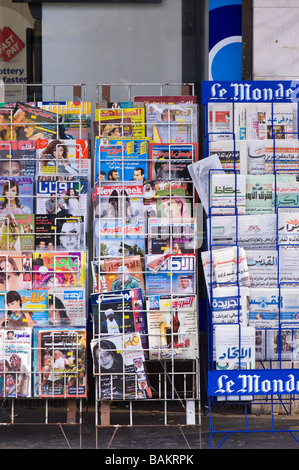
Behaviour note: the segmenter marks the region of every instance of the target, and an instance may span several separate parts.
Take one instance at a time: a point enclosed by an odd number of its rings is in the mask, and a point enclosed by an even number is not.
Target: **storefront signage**
[[[293,81],[210,81],[206,81],[202,82],[202,103],[206,105],[208,101],[223,101],[246,102],[272,102],[276,101],[285,102],[298,102],[299,98],[299,80],[295,80]]]
[[[277,369],[269,370],[263,369],[259,370],[255,369],[249,370],[217,370],[208,372],[208,396],[220,396],[225,397],[234,396],[243,397],[241,396],[268,395],[288,395],[299,394],[299,369]]]

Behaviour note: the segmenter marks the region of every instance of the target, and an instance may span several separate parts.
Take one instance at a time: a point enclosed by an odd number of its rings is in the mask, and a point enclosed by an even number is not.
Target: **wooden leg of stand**
[[[76,408],[77,410],[76,403],[76,399],[68,399],[67,406],[67,423],[70,424],[75,424],[76,422]]]
[[[110,402],[102,401],[101,404],[101,425],[104,426],[109,426],[110,424]]]

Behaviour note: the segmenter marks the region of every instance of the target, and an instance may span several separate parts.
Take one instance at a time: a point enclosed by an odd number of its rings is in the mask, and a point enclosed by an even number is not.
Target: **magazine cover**
[[[43,214],[35,216],[35,244],[36,250],[45,250],[52,251],[50,250],[76,251],[81,249],[85,249],[85,240],[84,221],[82,216],[76,216],[66,215],[59,218],[59,215]]]
[[[33,177],[14,177],[10,176],[8,177],[0,177],[0,190],[1,194],[0,201],[0,216],[10,214],[12,215],[17,214],[34,214],[34,192]]]
[[[27,398],[32,396],[31,382],[32,366],[32,328],[13,329],[0,330],[0,370],[6,374],[0,374],[0,397],[8,397]]]
[[[137,96],[137,94],[134,98],[134,102],[141,103],[139,102],[146,103],[163,103],[167,104],[186,103],[197,103],[197,96],[193,95],[178,95],[174,96],[158,95],[151,95]]]
[[[91,270],[92,278],[93,292],[96,293],[100,293],[107,292],[107,286],[106,277],[104,273],[104,267],[102,267],[103,261],[96,260],[92,260],[91,263]]]
[[[165,144],[150,143],[150,171],[149,180],[177,180],[190,181],[191,179],[188,169],[188,165],[198,160],[198,143],[182,144],[177,144],[163,143]]]
[[[209,141],[209,156],[217,155],[221,163],[223,169],[229,171],[229,170],[234,171],[241,174],[247,174],[247,142],[239,140],[217,140],[215,141]]]
[[[12,116],[15,104],[16,103],[11,103],[10,106],[7,102],[5,107],[3,107],[3,103],[1,103],[0,114],[0,140],[11,140],[15,138],[13,136],[12,138],[11,128]]]
[[[86,398],[87,390],[86,353],[86,330],[82,328],[63,327],[65,328],[48,329],[46,328],[34,328],[33,333],[33,360],[34,382],[34,397],[40,397],[69,398]]]
[[[150,359],[196,359],[198,355],[197,310],[196,296],[192,295],[180,297],[181,296],[161,295],[151,295],[147,297],[147,321],[148,329],[149,351]]]
[[[105,139],[99,139],[97,136],[96,140],[95,153],[95,169],[96,181],[102,181],[113,180],[118,176],[119,180],[124,181],[143,181],[148,179],[149,175],[149,150],[148,148],[149,144],[147,139],[127,139],[123,138],[115,139],[109,138],[108,143],[104,144],[101,142]]]
[[[69,101],[47,102],[38,102],[37,105],[43,109],[59,115],[59,139],[92,139],[91,118],[91,102],[75,101]]]
[[[87,139],[75,140],[59,140],[55,139],[51,140],[45,139],[39,139],[36,144],[37,146],[36,154],[37,162],[37,176],[47,176],[60,175],[65,177],[69,176],[84,175],[88,175],[89,169],[89,159],[90,153],[89,142]]]
[[[278,222],[277,220],[278,228],[278,243],[281,245],[287,245],[291,244],[293,245],[297,245],[299,240],[299,208],[297,207],[293,209],[291,208],[280,208],[277,212]]]
[[[144,226],[144,221],[141,219],[117,219],[113,220],[101,219],[94,219],[94,237],[95,253],[96,257],[102,256],[103,257],[109,256],[110,257],[140,255],[143,259],[145,251],[145,240],[146,234]]]
[[[33,288],[43,288],[48,289],[54,287],[84,287],[86,284],[86,270],[87,254],[85,251],[75,252],[40,252],[36,251],[32,253],[33,276]]]
[[[273,192],[273,187],[275,183],[275,179],[274,175],[268,175],[246,175],[246,214],[266,214],[273,213],[274,209]]]
[[[108,292],[127,289],[131,289],[142,288],[143,293],[145,289],[144,278],[144,269],[143,269],[141,257],[138,255],[123,258],[123,257],[112,259],[105,259],[104,264],[105,274]]]
[[[84,227],[87,231],[88,209],[88,181],[80,181],[73,177],[72,181],[61,180],[51,181],[47,180],[47,177],[43,177],[36,182],[36,214],[56,214],[60,216],[70,215],[75,216],[84,216]]]
[[[249,326],[257,328],[276,328],[279,323],[280,295],[279,288],[275,287],[271,288],[249,288]]]
[[[121,399],[142,399],[151,398],[152,395],[148,380],[144,361],[145,360],[139,332],[120,335],[108,336],[104,338],[91,340],[91,349],[93,360],[93,366],[94,374],[99,376],[99,396],[102,400]]]
[[[6,251],[0,251],[0,290],[4,291],[25,289],[32,290],[32,257],[30,252],[20,252],[16,251],[12,252]]]
[[[96,109],[96,124],[99,128],[95,134],[105,137],[115,137],[130,136],[139,139],[145,137],[145,111],[143,107],[133,107],[135,108],[103,109]]]
[[[149,217],[148,220],[148,254],[170,254],[168,253],[180,254],[195,253],[196,245],[196,222],[195,218],[185,219],[182,221],[170,221],[166,218]]]
[[[59,326],[85,326],[87,321],[86,310],[86,295],[85,288],[73,288],[70,287],[66,288],[53,288],[49,289],[49,307],[48,311],[49,317],[48,325]]]
[[[170,255],[162,265],[156,270],[156,263],[160,261],[163,256],[159,255],[146,255],[146,269],[145,273],[146,289],[146,294],[196,294],[196,259],[195,255],[189,254],[184,255]]]
[[[246,257],[251,287],[277,287],[278,279],[278,254],[277,250],[265,250],[245,249]]]
[[[35,246],[34,232],[35,228],[35,216],[32,214],[9,214],[0,216],[0,250],[8,250],[12,251],[17,250],[34,250]]]
[[[250,286],[250,279],[245,250],[241,247],[235,246],[233,247],[228,247],[220,249],[216,249],[212,250],[213,269],[216,283],[220,287],[226,287],[232,284],[243,286]]]
[[[58,122],[60,121],[60,117],[55,114],[37,107],[28,105],[25,103],[17,102],[13,112],[12,121],[13,136],[11,140],[27,140],[50,139],[57,138],[58,130]]]
[[[294,138],[285,140],[278,139],[268,139],[264,140],[265,152],[265,173],[273,173],[274,169],[276,170],[282,170],[282,174],[287,174],[291,171],[298,171],[299,167],[299,140]],[[288,172],[283,172],[283,170],[288,170]]]
[[[32,327],[36,325],[48,325],[48,292],[41,288],[42,289],[30,290],[13,290],[0,292],[0,326],[7,328],[13,328]]]
[[[238,323],[247,326],[248,324],[248,307],[249,289],[248,287],[230,286],[215,287],[212,292],[212,296],[210,302],[212,310],[212,321],[214,325],[226,323]]]
[[[13,140],[9,141],[0,141],[0,176],[3,177],[11,176],[15,177],[24,176],[29,176],[34,177],[36,170],[36,141],[28,140],[30,141],[22,141]]]
[[[276,177],[275,184],[273,184],[273,210],[279,208],[279,213],[283,208],[294,207],[299,207],[299,181],[292,180],[286,181],[280,181],[278,177],[282,175],[277,175]]]
[[[211,183],[210,188],[211,206],[211,214],[215,215],[224,214],[245,214],[246,202],[246,176],[238,174],[235,175],[230,173],[223,174],[216,172],[211,172]]]
[[[100,197],[99,217],[102,218],[112,219],[123,218],[130,218],[143,219],[144,214],[143,199],[143,182],[133,181],[128,183],[116,182],[105,182],[99,186],[96,186],[95,191],[96,195],[98,193]]]
[[[150,138],[155,143],[194,143],[198,141],[197,129],[198,123],[198,105],[196,104],[182,103],[174,105],[170,105],[162,103],[145,103],[146,124],[146,136]]]
[[[95,333],[100,335],[101,338],[107,335],[113,335],[121,333],[139,332],[143,349],[146,358],[148,358],[148,346],[147,333],[146,314],[142,289],[127,289],[111,293],[95,294],[91,294],[92,313]]]
[[[158,213],[158,217],[163,218],[173,219],[174,222],[187,218],[188,219],[193,216],[192,211],[192,187],[187,183],[182,181],[172,182],[162,181],[156,184],[157,209]]]
[[[231,140],[233,137],[233,107],[232,103],[226,102],[224,103],[210,103],[208,111],[208,125],[209,139],[210,141],[225,140]]]
[[[217,325],[215,328],[216,362],[216,366],[217,370],[240,369],[238,370],[247,369],[255,369],[255,328],[236,325]]]

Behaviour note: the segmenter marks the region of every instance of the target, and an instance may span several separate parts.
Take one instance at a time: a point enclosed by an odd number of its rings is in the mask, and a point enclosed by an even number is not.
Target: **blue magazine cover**
[[[95,173],[96,181],[143,181],[149,179],[149,145],[148,140],[142,139],[138,140],[118,139],[109,139],[109,143],[107,145],[103,145],[98,137],[96,140],[96,152]]]

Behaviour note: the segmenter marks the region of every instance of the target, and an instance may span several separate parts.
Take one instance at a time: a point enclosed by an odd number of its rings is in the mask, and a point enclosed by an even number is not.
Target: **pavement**
[[[132,412],[124,404],[110,406],[110,425],[102,427],[96,417],[97,410],[88,404],[77,410],[75,423],[68,423],[66,408],[59,406],[50,407],[45,410],[44,406],[18,402],[12,410],[11,404],[0,405],[0,449],[37,450],[97,450],[103,459],[119,457],[123,455],[137,455],[144,456],[157,453],[172,455],[192,455],[194,459],[203,456],[202,452],[216,449],[233,450],[242,450],[257,449],[262,450],[299,449],[299,415],[259,415],[248,415],[245,420],[244,414],[219,412],[197,416],[198,425],[185,425],[186,415],[177,405],[170,409],[167,414],[168,421],[165,425],[165,412],[148,402]],[[133,415],[133,425],[131,420]]]

